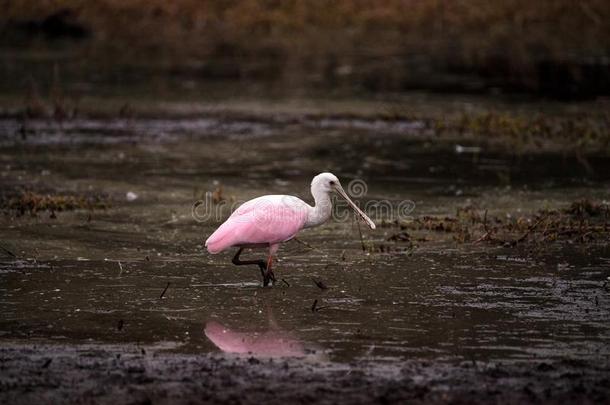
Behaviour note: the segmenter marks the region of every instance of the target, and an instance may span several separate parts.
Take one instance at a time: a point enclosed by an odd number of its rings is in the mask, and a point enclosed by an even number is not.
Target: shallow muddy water
[[[378,223],[401,216],[455,213],[457,207],[473,204],[491,213],[517,215],[543,208],[562,207],[581,197],[602,200],[608,197],[610,160],[592,156],[585,166],[574,157],[551,154],[515,154],[481,145],[463,145],[449,139],[435,141],[418,131],[419,122],[281,116],[259,119],[209,114],[199,118],[127,119],[85,119],[59,123],[33,119],[23,130],[20,120],[0,120],[0,181],[5,192],[21,187],[43,193],[98,195],[108,198],[112,207],[100,210],[29,214],[19,217],[9,212],[2,217],[0,279],[0,339],[7,341],[162,344],[170,350],[198,353],[223,351],[257,353],[263,355],[305,355],[335,361],[368,360],[391,361],[418,358],[473,361],[572,358],[607,362],[610,355],[610,292],[606,284],[610,273],[610,248],[604,244],[556,243],[541,245],[524,244],[513,248],[456,242],[446,235],[418,242],[414,248],[386,241],[393,228],[360,229],[350,216],[304,232],[280,248],[274,287],[263,289],[257,267],[231,265],[233,251],[211,256],[201,245],[236,203],[264,194],[293,194],[312,202],[307,188],[313,175],[326,170],[336,173],[345,185],[358,178],[366,190],[355,195]],[[392,253],[363,252],[362,244],[392,244]],[[225,202],[217,204],[204,194],[219,189]],[[389,208],[381,213],[374,207],[382,200]],[[247,257],[263,256],[263,252],[245,252]],[[408,210],[399,211],[402,201],[409,201]]]

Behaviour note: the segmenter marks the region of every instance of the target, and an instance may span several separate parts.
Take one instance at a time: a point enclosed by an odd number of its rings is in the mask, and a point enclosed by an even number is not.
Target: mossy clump
[[[58,194],[41,194],[31,191],[23,191],[12,196],[3,197],[0,201],[0,205],[4,211],[15,212],[17,216],[22,216],[28,213],[34,216],[40,212],[50,212],[53,217],[56,212],[79,210],[86,210],[105,209],[110,206],[109,200],[105,197],[99,196],[72,195]]]
[[[524,148],[528,145],[535,145],[540,146],[548,142],[560,145],[570,145],[580,150],[594,149],[607,151],[610,146],[610,116],[604,113],[554,114],[541,113],[531,114],[520,114],[516,112],[500,111],[488,111],[479,113],[465,113],[437,119],[433,121],[433,128],[438,134],[449,133],[458,134],[462,136],[471,136],[486,141],[497,139],[510,140],[513,146]]]
[[[587,199],[583,199],[574,202],[567,208],[563,210],[563,212],[572,216],[577,217],[597,217],[604,216],[607,218],[610,214],[609,209],[609,205],[605,203],[594,202]]]
[[[573,243],[606,242],[610,239],[610,207],[608,203],[581,199],[564,208],[551,210],[542,209],[532,214],[515,217],[507,213],[491,215],[485,210],[470,206],[458,208],[455,215],[417,217],[407,222],[397,221],[385,224],[400,228],[386,239],[398,243],[406,242],[411,246],[413,237],[420,242],[446,240],[446,235],[451,235],[453,241],[460,243],[490,243],[510,247],[523,243],[548,243],[558,241]],[[411,236],[405,239],[405,234]]]

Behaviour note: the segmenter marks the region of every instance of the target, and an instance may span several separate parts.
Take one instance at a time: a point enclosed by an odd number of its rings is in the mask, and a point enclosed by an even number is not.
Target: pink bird
[[[355,205],[345,192],[336,176],[330,173],[321,173],[313,178],[311,185],[311,193],[315,201],[315,205],[311,206],[295,196],[283,195],[268,195],[256,198],[246,202],[236,209],[228,219],[206,240],[205,245],[210,253],[215,254],[232,247],[239,248],[232,261],[236,265],[258,265],[262,273],[264,286],[275,280],[272,270],[273,257],[279,248],[280,243],[285,242],[295,237],[300,230],[317,226],[322,224],[330,219],[332,208],[331,193],[336,192],[345,199],[350,206],[368,225],[371,229],[375,229],[375,225],[371,219]],[[240,260],[239,256],[246,247],[253,248],[269,248],[267,261],[261,260]]]
[[[263,332],[257,333],[241,332],[230,329],[219,323],[214,321],[208,321],[205,326],[204,333],[216,346],[224,352],[241,354],[250,353],[260,356],[269,357],[282,356],[280,357],[295,356],[302,356],[306,354],[306,350],[302,343],[294,336],[290,333],[277,329],[273,329]]]
[[[227,353],[248,354],[260,357],[307,357],[313,360],[328,361],[326,351],[314,344],[302,342],[295,334],[280,327],[277,323],[271,308],[266,305],[268,326],[265,330],[259,328],[255,331],[241,331],[235,330],[213,320],[206,322],[204,329],[204,333],[209,340],[222,351]]]

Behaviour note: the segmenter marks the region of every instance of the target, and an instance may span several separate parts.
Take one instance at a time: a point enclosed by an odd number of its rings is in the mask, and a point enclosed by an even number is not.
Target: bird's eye
[[[335,181],[331,181],[328,183],[332,186],[336,185],[335,184]]]

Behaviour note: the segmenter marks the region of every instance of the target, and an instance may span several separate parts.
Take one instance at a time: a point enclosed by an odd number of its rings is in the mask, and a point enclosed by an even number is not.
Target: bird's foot
[[[263,279],[263,286],[266,287],[270,284],[271,281],[275,281],[275,278],[270,270],[267,269],[267,266],[265,262],[261,261],[258,263],[261,273],[261,275]]]
[[[276,281],[275,275],[271,269],[267,270],[263,277],[263,286],[265,287],[271,284],[273,285]]]

